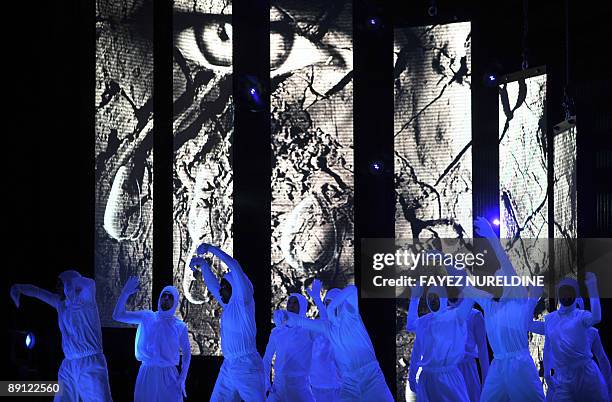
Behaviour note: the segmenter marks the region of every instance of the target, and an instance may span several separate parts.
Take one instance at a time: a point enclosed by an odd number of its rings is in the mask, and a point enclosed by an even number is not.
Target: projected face
[[[233,23],[231,1],[209,0],[187,1],[174,1],[174,145],[175,149],[174,172],[174,228],[175,282],[187,301],[179,307],[193,340],[194,353],[219,354],[218,313],[211,312],[215,304],[204,287],[195,285],[191,270],[185,268],[194,248],[202,241],[214,244],[231,253],[233,213],[232,201],[233,179],[230,157],[233,128],[232,74]],[[301,252],[288,251],[287,256],[303,266],[325,267],[338,259],[338,249],[344,238],[346,194],[346,172],[338,174],[338,145],[324,133],[332,132],[331,123],[320,127],[316,136],[313,128],[306,127],[314,120],[329,120],[328,114],[333,112],[319,105],[330,101],[311,99],[312,93],[303,101],[291,98],[304,93],[308,83],[304,82],[305,74],[320,70],[323,87],[316,83],[312,87],[324,94],[350,70],[351,58],[346,59],[347,52],[325,43],[330,38],[338,38],[340,31],[333,18],[317,21],[315,17],[320,14],[327,2],[321,1],[279,1],[272,4],[270,30],[270,73],[273,80],[272,97],[279,92],[284,96],[271,106],[278,119],[277,128],[286,134],[290,125],[299,125],[304,138],[298,147],[296,139],[287,137],[284,145],[291,154],[300,153],[298,172],[309,177],[306,164],[319,159],[320,166],[312,170],[317,176],[316,185],[310,184],[311,179],[290,173],[284,180],[307,188],[293,193],[295,204],[290,226],[311,225],[312,210],[320,214],[310,231],[311,239],[299,239],[287,248],[293,250],[295,244]],[[328,239],[331,232],[335,233],[333,246],[324,245],[322,252],[315,239]],[[286,229],[286,240],[292,236],[292,229]],[[273,293],[281,299],[280,293],[273,289]],[[340,118],[349,120],[348,116],[340,114]],[[316,67],[323,63],[328,68]],[[280,101],[284,106],[277,110]]]
[[[115,1],[103,0],[97,2],[96,42],[95,185],[95,274],[101,321],[103,326],[114,326],[118,323],[112,319],[112,310],[121,290],[117,283],[123,283],[132,275],[138,275],[143,292],[136,293],[131,300],[131,308],[142,309],[152,305],[151,294],[152,278],[150,269],[152,261],[152,210],[153,206],[152,189],[153,164],[152,157],[153,102],[153,44],[151,34],[147,28],[153,25],[152,8],[143,1],[131,1],[129,7],[118,6]]]
[[[350,2],[308,1],[273,1],[270,16],[272,29],[277,33],[271,37],[271,65],[273,80],[271,97],[272,175],[271,185],[272,189],[271,221],[272,231],[272,310],[282,308],[283,296],[291,289],[303,289],[305,282],[315,277],[322,281],[324,288],[343,287],[353,281],[353,187],[352,66],[352,12]],[[278,61],[286,58],[285,64],[279,66]],[[293,40],[284,32],[292,31]]]

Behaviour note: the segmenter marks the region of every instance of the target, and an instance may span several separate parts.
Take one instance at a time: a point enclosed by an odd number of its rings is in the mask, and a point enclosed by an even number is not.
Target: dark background
[[[56,313],[45,305],[24,297],[19,312],[9,299],[8,290],[11,283],[31,283],[51,289],[59,272],[72,267],[93,278],[94,240],[94,119],[95,7],[93,1],[61,0],[53,2],[15,2],[2,13],[15,24],[5,26],[3,83],[2,87],[4,126],[3,141],[4,257],[1,292],[6,319],[3,327],[2,380],[33,379],[54,380],[62,357]],[[369,161],[384,159],[388,172],[393,172],[393,114],[392,25],[419,25],[472,20],[472,95],[474,216],[490,211],[498,204],[497,149],[498,122],[497,89],[485,86],[482,79],[487,72],[510,73],[521,69],[523,46],[523,1],[437,1],[438,16],[428,16],[429,0],[407,2],[354,0],[355,225],[357,246],[361,237],[394,237],[393,175],[368,174]],[[578,228],[580,237],[612,237],[612,178],[611,70],[607,61],[610,56],[610,23],[598,3],[572,2],[569,9],[569,86],[578,114]],[[248,73],[259,77],[267,85],[268,55],[268,1],[234,1],[233,25],[236,39],[234,53],[236,114],[235,137],[235,253],[248,273],[270,263],[269,249],[270,171],[269,119],[265,112],[250,112],[241,95],[240,75]],[[565,2],[542,0],[529,2],[527,43],[529,67],[546,65],[548,76],[548,131],[564,118],[562,103],[563,88],[566,83]],[[171,51],[171,36],[162,33],[170,29],[171,11],[169,3],[155,2],[155,23],[163,40],[156,43],[156,79],[155,109],[156,127],[166,127],[155,135],[156,144],[170,144],[171,83],[170,64],[160,56]],[[138,367],[133,350],[135,329],[102,329],[112,391],[116,401],[131,400]],[[361,300],[361,311],[389,386],[395,388],[395,300]],[[193,358],[188,385],[189,399],[208,399],[222,359],[200,356]],[[256,293],[259,350],[263,353],[270,329],[270,275],[251,275]],[[156,195],[155,228],[156,244],[167,244],[170,235],[171,195]],[[158,246],[154,262],[154,295],[171,277],[171,249]],[[15,344],[14,330],[34,330],[38,343],[26,365],[20,344]],[[156,151],[155,180],[169,180],[171,164],[157,157],[165,148]],[[612,324],[605,318],[598,327],[605,347],[611,349]],[[366,29],[366,19],[379,17],[380,29]],[[356,250],[356,284],[360,279],[358,246]],[[604,318],[612,307],[610,300],[603,300]]]

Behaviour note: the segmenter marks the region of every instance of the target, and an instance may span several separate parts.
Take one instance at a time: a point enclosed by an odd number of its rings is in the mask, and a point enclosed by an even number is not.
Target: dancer
[[[497,300],[491,293],[470,286],[463,288],[464,295],[475,300],[483,309],[487,336],[494,354],[493,360],[487,374],[482,391],[480,401],[484,402],[506,400],[521,402],[544,401],[544,395],[538,372],[528,350],[528,334],[532,321],[533,311],[539,297],[536,293],[530,294],[524,286],[504,286],[502,296]],[[495,233],[486,219],[479,217],[474,222],[476,233],[487,239],[500,264],[500,269],[496,272],[496,276],[502,276],[511,277],[517,274]],[[466,274],[464,270],[453,269],[453,274]]]
[[[205,284],[213,296],[223,308],[220,324],[221,330],[221,347],[224,359],[211,396],[211,401],[233,401],[237,398],[250,402],[265,401],[265,385],[263,364],[261,356],[257,352],[256,343],[255,303],[253,297],[253,286],[237,261],[221,250],[213,246],[204,243],[198,247],[196,256],[191,259],[190,268],[196,272],[201,272]],[[207,253],[211,253],[222,261],[229,270],[220,281],[216,278],[203,256]]]
[[[489,358],[484,318],[481,312],[472,307],[467,320],[467,341],[465,347],[465,352],[463,360],[459,364],[459,369],[465,381],[470,402],[479,402],[482,389],[482,384],[485,382],[489,367]],[[449,308],[455,308],[465,301],[458,298],[456,299],[449,299],[450,304]],[[481,376],[479,376],[476,364],[476,358],[480,367]]]
[[[422,401],[469,401],[466,383],[459,369],[459,364],[464,360],[467,337],[467,320],[470,315],[473,303],[470,299],[466,299],[455,308],[448,310],[447,297],[445,288],[436,286],[429,288],[426,300],[431,312],[419,318],[418,313],[418,304],[423,291],[421,286],[412,288],[406,330],[416,333],[416,348],[415,359],[411,362],[422,369],[416,388],[417,400]],[[410,383],[415,377],[409,374]]]
[[[489,359],[484,320],[481,312],[472,307],[467,319],[467,340],[466,340],[464,357],[458,365],[459,370],[464,380],[470,402],[478,402],[480,399],[481,389],[489,367]],[[411,391],[416,393],[417,387],[417,376],[418,370],[421,366],[420,362],[422,357],[422,346],[419,338],[415,338],[414,344],[411,356],[408,377],[408,381]],[[449,309],[457,308],[464,301],[460,298],[449,298]],[[482,383],[476,365],[476,357],[478,359],[482,375]]]
[[[332,347],[327,337],[321,334],[316,334],[313,344],[310,377],[310,382],[313,395],[317,402],[333,402],[338,400],[341,386],[341,381]],[[331,302],[334,296],[341,292],[337,289],[332,289],[327,292],[324,301],[321,300],[321,282],[316,278],[310,288],[306,290],[307,294],[311,297],[317,307],[320,320],[328,320],[326,308]]]
[[[135,356],[141,363],[136,382],[134,394],[134,402],[165,402],[182,401],[186,394],[185,384],[191,359],[191,351],[186,324],[174,316],[179,300],[178,290],[172,286],[166,286],[162,291],[159,298],[157,311],[146,310],[134,311],[126,311],[125,305],[130,296],[139,290],[139,281],[137,277],[130,277],[124,287],[113,312],[113,319],[120,322],[138,325],[135,344]],[[181,360],[181,371],[179,376],[177,368]]]
[[[354,285],[350,285],[335,295],[327,310],[329,320],[311,320],[283,310],[278,310],[274,313],[276,322],[285,322],[289,325],[302,327],[325,335],[331,343],[341,375],[342,383],[339,400],[344,401],[394,401],[379,366],[371,341],[359,314],[357,289]]]
[[[591,312],[576,308],[576,299],[579,295],[578,283],[574,279],[565,278],[557,285],[557,296],[560,303],[559,309],[545,316],[545,331],[547,347],[547,354],[545,370],[545,375],[551,386],[552,393],[549,399],[553,401],[574,401],[583,400],[586,394],[590,401],[609,401],[607,385],[599,368],[592,359],[591,346],[589,339],[589,329],[601,321],[601,311],[595,274],[586,272],[585,282],[589,293],[591,308]],[[551,369],[555,370],[551,377]]]
[[[314,402],[308,377],[311,369],[311,364],[314,334],[304,328],[285,325],[278,323],[276,327],[272,330],[263,360],[264,364],[264,373],[266,377],[266,390],[270,391],[267,401],[277,401]],[[302,294],[292,293],[287,302],[287,311],[298,314],[305,318],[308,307],[308,302]],[[270,372],[274,355],[276,355],[274,366],[274,379],[273,386],[270,386]]]
[[[106,360],[103,353],[100,320],[95,295],[95,282],[91,279],[81,276],[77,271],[69,270],[61,273],[58,278],[56,294],[29,284],[16,284],[11,287],[10,294],[16,306],[19,307],[21,295],[37,298],[53,307],[57,310],[59,327],[62,335],[62,349],[65,357],[60,366],[58,376],[58,380],[61,385],[61,394],[55,397],[53,401],[65,401],[78,402],[79,398],[85,401],[112,401],[108,377]]]

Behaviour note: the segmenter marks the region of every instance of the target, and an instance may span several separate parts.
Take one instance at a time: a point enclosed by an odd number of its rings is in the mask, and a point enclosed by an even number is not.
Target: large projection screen
[[[499,87],[499,157],[500,213],[500,236],[518,275],[543,275],[548,272],[549,262],[549,251],[547,243],[549,226],[548,211],[548,151],[546,133],[546,78],[545,69],[541,67],[517,73],[503,80]],[[530,352],[537,366],[542,360],[544,336],[529,333]]]
[[[153,187],[153,43],[150,34],[142,28],[153,24],[152,7],[146,7],[145,1],[134,1],[129,8],[121,7],[111,0],[101,0],[96,3],[97,21],[96,25],[95,150],[95,277],[102,326],[120,326],[112,318],[113,309],[123,285],[129,276],[139,276],[141,290],[131,298],[129,308],[138,309],[151,308],[153,240]]]
[[[271,261],[272,310],[285,307],[286,300],[290,292],[304,293],[304,289],[315,276],[322,281],[324,290],[336,287],[341,288],[354,281],[353,180],[353,86],[352,3],[347,1],[302,0],[298,1],[273,1],[270,13],[271,113],[271,145],[272,149],[271,206]]]
[[[396,203],[395,232],[396,242],[416,238],[422,239],[441,238],[468,238],[472,235],[471,65],[471,22],[460,22],[445,25],[399,28],[394,30],[394,126],[395,179]],[[398,401],[413,400],[414,396],[407,387],[408,368],[415,334],[405,332],[408,301],[398,299],[397,308],[396,364]]]
[[[200,280],[196,282],[189,267],[189,261],[200,242],[212,243],[232,255],[233,243],[233,174],[231,164],[231,142],[234,126],[234,106],[232,98],[232,13],[231,4],[224,0],[208,0],[184,1],[174,1],[173,29],[174,33],[173,86],[174,113],[173,118],[174,146],[173,179],[173,196],[173,233],[174,283],[181,295],[179,314],[188,326],[193,354],[220,355],[220,306]],[[225,267],[215,258],[212,268],[220,277]]]

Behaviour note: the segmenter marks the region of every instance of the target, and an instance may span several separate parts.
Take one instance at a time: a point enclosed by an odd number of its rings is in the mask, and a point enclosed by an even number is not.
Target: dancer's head
[[[291,293],[287,301],[287,311],[297,314],[301,316],[305,316],[308,308],[308,302],[306,298],[302,294],[296,293]]]
[[[557,286],[557,295],[559,302],[563,307],[568,308],[574,306],[576,302],[576,298],[580,295],[579,291],[579,287],[577,281],[572,278],[563,278]]]
[[[426,301],[429,308],[431,312],[435,313],[442,312],[446,310],[448,305],[448,300],[446,290],[443,286],[433,286],[428,289]]]
[[[174,315],[175,312],[178,305],[179,297],[178,290],[173,286],[165,286],[160,294],[158,301],[158,314],[169,317]]]
[[[75,278],[78,278],[82,276],[75,270],[66,270],[59,274],[56,284],[56,288],[57,292],[60,296],[61,300],[68,298],[69,300],[73,298],[74,294],[74,288],[72,283]]]

